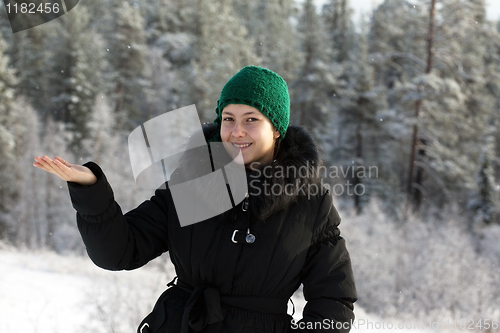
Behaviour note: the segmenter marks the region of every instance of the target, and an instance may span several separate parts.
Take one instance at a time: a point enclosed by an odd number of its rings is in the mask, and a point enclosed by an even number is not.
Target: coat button
[[[245,238],[246,242],[250,244],[255,242],[255,236],[252,234],[247,234]]]

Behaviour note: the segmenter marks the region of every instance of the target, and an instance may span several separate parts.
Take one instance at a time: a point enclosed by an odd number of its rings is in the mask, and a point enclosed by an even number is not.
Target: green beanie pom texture
[[[268,69],[256,66],[246,66],[237,73],[226,83],[221,92],[216,108],[217,118],[213,121],[218,125],[219,133],[222,120],[221,115],[223,109],[230,104],[244,104],[254,107],[267,117],[280,133],[280,139],[284,138],[289,124],[290,108],[290,99],[287,85],[284,79],[274,72]],[[220,139],[218,132],[217,136]]]

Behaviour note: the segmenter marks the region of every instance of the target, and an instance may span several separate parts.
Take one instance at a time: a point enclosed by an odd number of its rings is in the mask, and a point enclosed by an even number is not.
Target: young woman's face
[[[254,162],[258,162],[264,164],[270,162],[273,157],[275,142],[280,134],[274,127],[270,120],[254,107],[242,104],[230,104],[224,108],[221,114],[222,118],[221,129],[220,133],[222,141],[230,143],[225,145],[231,155],[234,156],[238,154],[241,149],[244,163],[247,166]]]

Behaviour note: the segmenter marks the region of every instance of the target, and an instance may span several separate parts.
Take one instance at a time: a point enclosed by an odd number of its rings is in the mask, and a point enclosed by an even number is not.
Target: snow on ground
[[[75,256],[62,256],[49,252],[22,252],[0,249],[0,333],[14,332],[33,333],[86,332],[101,333],[116,333],[135,332],[137,324],[149,312],[166,285],[174,276],[172,268],[167,259],[162,257],[140,269],[130,272],[109,272],[96,267],[88,258]],[[366,313],[357,305],[355,327],[350,331],[355,333],[374,332],[399,332],[430,333],[435,331],[413,328],[402,330],[397,327],[402,323],[395,320],[384,320]],[[294,319],[300,319],[305,302],[299,290],[292,299],[295,305]],[[292,314],[292,306],[289,302],[289,313]]]
[[[79,311],[77,305],[83,302],[83,290],[88,286],[89,282],[84,276],[77,276],[68,271],[51,269],[50,265],[46,263],[47,257],[41,258],[31,254],[19,254],[11,252],[1,252],[0,257],[0,332],[56,332],[71,331],[76,332],[78,328],[82,326],[88,318],[83,312]],[[66,260],[61,260],[61,264],[67,264]]]
[[[37,258],[9,253],[2,253],[0,257],[0,315],[0,332],[62,332],[66,329],[74,332],[88,319],[86,315],[77,309],[77,304],[83,302],[83,295],[81,291],[89,284],[86,278],[68,273],[51,271],[42,267],[38,268],[27,266],[25,260],[34,258],[33,264],[40,264]]]
[[[115,332],[133,332],[140,321],[151,309],[155,301],[172,277],[171,272],[162,271],[159,265],[149,264],[141,270],[113,272],[103,270],[95,266],[87,257],[63,256],[48,252],[31,253],[0,250],[0,333],[15,332],[31,333],[86,332],[100,333]]]

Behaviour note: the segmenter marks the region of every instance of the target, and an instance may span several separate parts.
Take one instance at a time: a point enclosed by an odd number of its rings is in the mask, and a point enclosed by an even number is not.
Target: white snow
[[[87,277],[73,274],[62,266],[55,271],[47,261],[47,255],[40,257],[34,254],[25,254],[1,251],[0,256],[0,313],[0,332],[62,332],[67,331],[76,332],[88,319],[88,315],[79,310],[79,304],[83,303],[83,290],[89,286],[90,282]],[[69,263],[68,258],[62,258],[59,263],[64,266]]]
[[[163,268],[172,266],[164,257],[157,259],[159,263],[151,263],[140,269],[132,272],[108,272],[97,267],[86,257],[56,255],[51,252],[26,252],[10,249],[1,249],[0,257],[0,333],[13,332],[33,333],[84,332],[134,332],[140,320],[148,313],[168,281],[173,277],[173,270]],[[434,331],[413,329],[406,330],[392,329],[382,329],[381,325],[397,327],[397,321],[378,318],[365,313],[362,308],[356,306],[356,322],[358,326],[350,331],[356,333],[367,332],[410,331],[416,333],[429,333]],[[295,306],[295,319],[300,319],[305,302],[299,290],[293,298]],[[292,307],[290,302],[289,311],[290,315]]]
[[[173,277],[169,272],[161,272],[159,265],[149,264],[141,270],[130,272],[112,272],[103,270],[97,267],[86,257],[70,256],[62,256],[49,252],[28,253],[11,250],[0,250],[0,333],[13,331],[27,333],[90,332],[134,332],[137,324],[151,309],[166,284]]]

